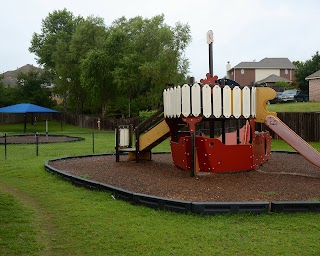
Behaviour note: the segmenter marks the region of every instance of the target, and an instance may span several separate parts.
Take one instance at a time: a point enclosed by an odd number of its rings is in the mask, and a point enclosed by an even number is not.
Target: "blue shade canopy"
[[[0,113],[58,113],[58,111],[47,108],[32,104],[28,103],[20,103],[22,104],[18,104],[1,108],[0,109]]]

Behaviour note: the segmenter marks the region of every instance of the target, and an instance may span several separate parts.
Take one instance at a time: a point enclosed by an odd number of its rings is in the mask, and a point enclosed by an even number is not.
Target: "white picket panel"
[[[207,84],[202,87],[196,83],[191,87],[186,84],[181,87],[179,86],[173,88],[165,89],[163,92],[164,116],[168,118],[176,118],[181,116],[181,114],[185,117],[190,116],[191,112],[193,116],[197,117],[201,115],[207,118],[213,116],[219,119],[222,115],[226,118],[233,116],[238,119],[241,115],[245,118],[254,117],[256,116],[256,87],[249,88],[246,85],[242,90],[237,86],[232,89],[228,86],[226,86],[222,89],[219,85],[216,85],[212,88]],[[200,94],[202,89],[202,95]]]
[[[217,85],[215,85],[212,90],[212,112],[215,118],[220,118],[222,114],[222,108],[221,91],[221,87]]]
[[[233,100],[232,109],[232,115],[236,118],[238,119],[241,115],[242,110],[241,109],[241,89],[237,86],[235,86],[232,91],[232,102]]]
[[[211,95],[211,87],[207,84],[202,87],[202,97],[203,111],[203,115],[207,118],[209,118],[211,116],[212,112]]]
[[[174,114],[174,105],[172,104],[174,100],[173,88],[170,88],[169,91],[169,100],[170,104],[169,111],[169,116],[170,118],[174,117],[173,112]]]
[[[182,101],[182,114],[184,117],[188,117],[190,115],[191,111],[191,106],[190,89],[189,85],[185,84],[186,85],[183,85],[181,89]]]
[[[201,113],[201,88],[199,84],[197,83],[196,83],[191,87],[191,91],[192,111],[193,116],[198,117]]]
[[[228,85],[223,88],[223,115],[225,118],[229,118],[230,117],[232,113],[230,112],[232,111],[231,107],[232,103],[231,94],[231,89]]]
[[[171,97],[170,101],[171,99],[171,104],[170,102],[171,108],[171,117],[173,118],[175,117],[174,112],[175,114],[175,103],[174,105],[175,93],[174,88],[170,88]]]
[[[179,117],[181,116],[181,88],[182,87],[178,86],[176,92],[176,116]]]
[[[167,117],[169,118],[170,110],[170,100],[169,89],[167,89],[166,94],[166,103],[167,107],[166,108]]]
[[[165,109],[167,109],[166,94],[166,89],[164,89],[163,94],[163,99],[164,113],[164,117],[167,117],[167,110]]]
[[[254,87],[252,87],[251,92],[251,113],[252,117],[256,117],[256,88]]]
[[[170,88],[171,92],[171,115],[173,119],[175,116],[175,103],[174,105],[175,97],[175,92],[174,88]]]
[[[245,118],[249,118],[251,112],[250,97],[250,91],[249,87],[245,86],[242,90],[242,114]]]
[[[177,110],[178,112],[177,107],[176,101],[177,99],[177,88],[175,87],[174,86],[173,91],[172,103],[173,109],[173,118],[176,118],[177,116]]]

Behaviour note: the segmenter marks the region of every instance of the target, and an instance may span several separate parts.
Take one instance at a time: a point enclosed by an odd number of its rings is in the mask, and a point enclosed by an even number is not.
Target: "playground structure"
[[[169,137],[173,161],[175,165],[184,170],[190,171],[192,175],[201,172],[214,172],[218,173],[254,170],[270,158],[271,150],[271,137],[268,131],[261,131],[257,128],[262,122],[266,125],[314,165],[320,167],[320,154],[282,122],[277,116],[275,112],[269,112],[266,108],[267,102],[275,97],[275,90],[265,87],[242,87],[225,85],[225,80],[218,80],[216,76],[211,78],[208,73],[207,79],[200,80],[200,84],[196,83],[190,86],[186,84],[181,87],[177,86],[163,90],[163,109],[161,109],[134,129],[135,137],[135,147],[133,147],[133,128],[129,126],[118,127],[116,131],[116,161],[119,161],[119,154],[126,151],[130,160],[151,160],[151,149]],[[225,122],[232,119],[236,122],[236,131],[226,131]],[[218,138],[215,134],[215,127],[218,122],[221,126],[221,134]],[[202,123],[210,127],[204,132],[200,131],[197,126]]]

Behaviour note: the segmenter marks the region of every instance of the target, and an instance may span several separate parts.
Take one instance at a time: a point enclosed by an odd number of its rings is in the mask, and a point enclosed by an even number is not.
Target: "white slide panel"
[[[252,87],[251,92],[251,113],[252,117],[256,117],[256,88],[254,87]]]
[[[238,119],[241,115],[242,110],[241,109],[241,89],[237,86],[235,86],[232,91],[232,96],[233,94],[232,101],[233,99],[232,110],[232,115],[236,118]]]
[[[177,117],[180,117],[181,115],[181,88],[179,85],[177,88],[177,94],[176,105],[177,103],[176,108],[176,113]]]
[[[222,108],[221,91],[221,87],[217,85],[215,85],[212,90],[212,96],[213,102],[212,106],[213,110],[212,109],[213,114],[216,118],[220,118],[222,114]]]
[[[196,83],[192,86],[191,91],[192,111],[193,116],[198,117],[201,113],[201,89],[199,84]]]
[[[231,89],[228,85],[223,88],[223,114],[225,118],[229,118],[231,115],[231,107],[232,103],[231,98]]]
[[[249,118],[251,110],[250,99],[250,91],[249,87],[245,86],[242,90],[242,114],[245,118]]]
[[[183,85],[181,89],[182,99],[182,114],[184,117],[188,117],[190,115],[191,111],[191,106],[190,89],[189,85],[185,84],[186,85]]]
[[[210,117],[212,112],[211,97],[211,87],[207,84],[202,87],[202,95],[203,111],[203,115],[207,118],[209,118]]]

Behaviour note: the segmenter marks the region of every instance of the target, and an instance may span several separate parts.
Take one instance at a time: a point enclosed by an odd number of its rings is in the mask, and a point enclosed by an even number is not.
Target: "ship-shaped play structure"
[[[320,154],[280,120],[275,112],[269,112],[266,108],[267,102],[275,97],[276,93],[273,89],[265,87],[241,87],[236,82],[233,84],[226,80],[207,74],[207,78],[202,80],[198,83],[176,86],[163,90],[163,108],[135,128],[128,126],[119,126],[116,130],[116,161],[118,161],[121,153],[127,152],[129,160],[151,160],[151,149],[163,141],[170,137],[170,143],[173,163],[178,167],[190,172],[192,176],[200,172],[227,173],[254,170],[270,158],[271,150],[271,137],[269,131],[263,131],[260,124],[264,124],[277,134],[309,161],[320,168]]]

